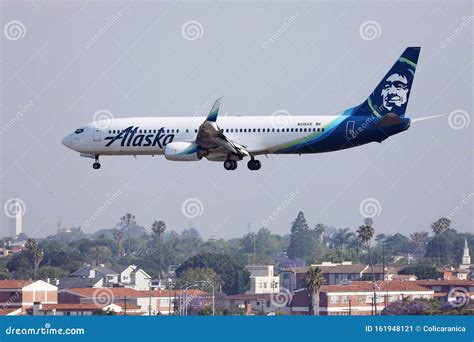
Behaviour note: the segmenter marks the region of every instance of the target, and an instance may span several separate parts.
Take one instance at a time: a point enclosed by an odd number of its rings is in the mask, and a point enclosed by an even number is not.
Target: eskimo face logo
[[[402,107],[407,101],[409,89],[408,86],[408,81],[406,77],[397,73],[394,73],[387,78],[384,83],[382,89],[381,94],[383,101],[383,106],[391,111],[393,107]]]
[[[105,137],[104,139],[110,141],[104,146],[108,147],[112,145],[115,141],[120,141],[120,146],[134,147],[138,147],[157,146],[162,149],[169,143],[173,141],[175,134],[165,134],[164,127],[160,128],[156,133],[152,133],[148,130],[149,133],[141,133],[147,130],[140,130],[139,127],[130,126],[124,130],[119,132],[118,134]]]

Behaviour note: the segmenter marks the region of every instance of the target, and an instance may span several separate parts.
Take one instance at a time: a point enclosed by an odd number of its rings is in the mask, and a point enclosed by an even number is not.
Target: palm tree
[[[440,238],[441,240],[441,235],[445,232],[450,228],[451,221],[447,218],[443,217],[434,222],[431,226],[433,232],[436,237],[437,237],[438,241],[438,262],[441,263],[441,258],[440,247],[441,243]]]
[[[353,238],[354,237],[354,233],[349,230],[351,229],[347,228],[339,228],[336,232],[333,237],[336,246],[337,244],[341,247],[339,248],[344,248]]]
[[[304,286],[308,289],[311,295],[312,311],[313,315],[319,315],[320,291],[321,286],[323,285],[325,280],[321,270],[319,267],[310,267],[310,269],[304,274],[302,278]]]
[[[367,250],[368,250],[369,260],[370,265],[372,274],[373,285],[374,295],[374,311],[376,315],[377,313],[377,308],[376,287],[374,269],[373,267],[370,243],[375,231],[371,224],[372,224],[372,222],[371,221],[367,221],[365,225],[360,226],[357,231],[358,236],[362,243],[366,244]]]
[[[44,252],[39,247],[36,241],[36,240],[30,238],[26,241],[25,246],[25,251],[28,258],[31,263],[32,267],[32,278],[36,280],[36,275],[39,265],[43,259]]]
[[[113,237],[116,243],[117,243],[118,251],[118,256],[119,258],[122,257],[122,245],[123,235],[124,235],[122,230],[116,229],[114,229],[113,233]]]
[[[161,221],[154,221],[152,225],[152,230],[158,237],[159,248],[160,258],[160,273],[163,272],[163,262],[162,243],[162,236],[166,230],[166,226],[165,222]]]
[[[135,216],[129,213],[126,214],[126,215],[121,218],[121,224],[125,229],[127,234],[128,246],[128,250],[127,254],[130,254],[131,250],[131,241],[130,230],[130,226],[135,223],[134,220],[135,220]]]

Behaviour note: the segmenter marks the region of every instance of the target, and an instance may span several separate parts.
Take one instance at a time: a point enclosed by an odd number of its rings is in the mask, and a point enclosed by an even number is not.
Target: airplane
[[[336,115],[316,116],[286,116],[282,118],[277,116],[244,116],[218,117],[221,99],[217,99],[205,120],[199,117],[149,117],[115,118],[91,122],[77,129],[62,140],[62,144],[86,157],[94,158],[93,169],[100,169],[99,156],[132,155],[163,155],[169,161],[198,161],[204,158],[210,161],[223,162],[225,170],[235,170],[242,159],[249,157],[247,165],[250,170],[260,170],[261,163],[257,156],[273,154],[303,154],[329,152],[350,148],[373,142],[381,142],[391,136],[407,130],[412,122],[433,118],[441,115],[416,119],[406,117],[406,108],[412,90],[412,86],[421,47],[408,47],[365,101]]]

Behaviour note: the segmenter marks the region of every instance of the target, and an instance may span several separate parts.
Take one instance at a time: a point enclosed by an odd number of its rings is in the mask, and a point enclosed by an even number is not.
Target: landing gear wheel
[[[224,168],[227,170],[234,170],[236,169],[238,165],[236,161],[234,160],[226,160],[224,163]]]
[[[250,170],[259,170],[261,168],[261,164],[259,160],[257,160],[251,159],[248,163],[247,165]]]
[[[233,165],[232,160],[226,160],[224,163],[224,168],[227,170],[231,170],[233,169]]]
[[[93,169],[98,169],[102,166],[101,165],[99,162],[99,155],[95,155],[95,162],[93,164]]]

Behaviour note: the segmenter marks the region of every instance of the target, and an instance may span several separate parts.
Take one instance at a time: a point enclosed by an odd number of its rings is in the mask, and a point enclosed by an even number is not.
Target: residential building
[[[135,306],[139,307],[141,312],[151,315],[162,314],[166,315],[172,313],[179,308],[179,303],[183,305],[192,301],[193,299],[202,298],[208,300],[212,297],[208,293],[198,290],[189,290],[185,291],[177,290],[160,290],[140,291],[128,288],[116,287],[114,288],[72,288],[60,290],[58,296],[60,303],[113,303],[122,306],[124,311],[128,313],[128,308]]]
[[[78,270],[70,274],[69,277],[93,278],[104,278],[103,286],[111,286],[115,285],[119,283],[119,272],[113,270],[102,265],[96,266],[86,265]]]
[[[280,270],[280,286],[289,290],[292,291],[303,288],[302,275],[308,271],[310,267],[316,267],[320,268],[327,285],[334,285],[344,283],[348,281],[354,281],[359,280],[364,277],[372,278],[372,269],[369,265],[359,264],[354,264],[347,262],[337,263],[326,262],[309,266],[288,268]],[[373,268],[376,281],[382,281],[385,274],[385,280],[387,280],[395,274],[393,269],[389,267],[385,267],[385,272],[383,266],[374,266]]]
[[[414,282],[419,285],[430,289],[434,291],[434,298],[438,300],[442,306],[443,305],[447,304],[451,301],[456,300],[457,295],[467,296],[470,298],[466,302],[474,302],[474,280],[446,279],[441,280],[418,280]]]
[[[275,306],[276,301],[272,299],[273,294],[267,293],[261,294],[245,294],[229,295],[223,298],[224,306],[233,313],[243,313],[247,315],[276,313],[276,311],[281,312],[288,312],[288,308],[284,305],[279,306]]]
[[[368,281],[355,281],[346,285],[322,285],[320,292],[320,315],[368,315],[375,314],[374,295],[374,290],[372,282]],[[434,291],[428,288],[419,285],[412,281],[394,281],[384,282],[378,281],[376,285],[375,295],[377,304],[377,313],[380,313],[389,303],[403,300],[404,299],[413,299],[422,298],[429,299],[433,298]],[[307,289],[301,289],[294,292],[290,305],[291,309],[291,313],[306,314],[310,314],[311,302],[311,298]]]
[[[280,291],[279,282],[279,277],[274,275],[274,265],[249,265],[245,267],[250,273],[250,289],[245,293],[248,294],[277,293]]]
[[[0,310],[15,307],[22,307],[22,308],[33,305],[34,302],[38,302],[46,304],[54,304],[58,302],[58,289],[56,286],[40,280],[35,281],[31,280],[0,280]]]
[[[135,265],[129,265],[119,270],[119,276],[118,281],[120,285],[137,290],[150,290],[151,284],[151,277],[143,269],[139,268]]]
[[[103,305],[91,303],[70,303],[50,304],[46,304],[36,303],[31,307],[25,309],[26,315],[41,316],[45,315],[56,316],[89,316],[94,314],[99,311],[103,311],[105,312],[109,311],[114,312],[118,314],[122,311],[122,307],[112,303],[112,304]]]

